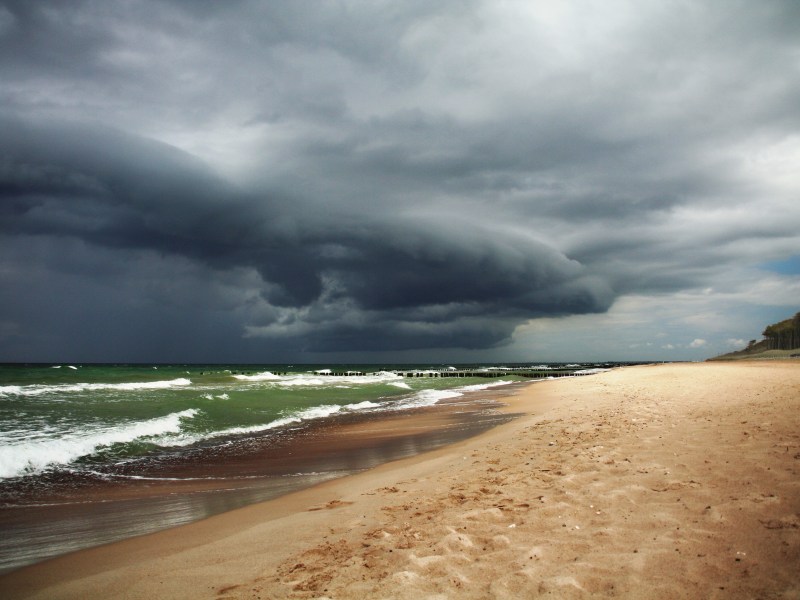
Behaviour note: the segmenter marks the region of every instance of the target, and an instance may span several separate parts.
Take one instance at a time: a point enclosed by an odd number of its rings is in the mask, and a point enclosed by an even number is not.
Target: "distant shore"
[[[627,367],[588,377],[543,382],[517,388],[506,410],[523,415],[476,437],[440,449],[177,528],[53,559],[0,577],[0,590],[5,598],[361,598],[368,597],[417,598],[439,594],[445,597],[473,598],[562,597],[734,598],[800,597],[800,362],[790,360],[718,362]]]

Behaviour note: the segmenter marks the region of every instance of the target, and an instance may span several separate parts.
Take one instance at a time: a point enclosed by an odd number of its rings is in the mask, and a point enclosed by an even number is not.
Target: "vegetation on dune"
[[[791,318],[767,326],[762,333],[764,340],[751,340],[745,349],[718,356],[714,360],[728,360],[744,358],[774,358],[795,357],[800,355],[800,311]]]
[[[794,317],[766,327],[762,334],[765,338],[768,350],[787,350],[800,347],[800,311]]]

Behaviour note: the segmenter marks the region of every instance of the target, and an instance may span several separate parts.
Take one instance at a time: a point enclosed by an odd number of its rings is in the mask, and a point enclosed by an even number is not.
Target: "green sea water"
[[[127,365],[0,365],[0,479],[28,477],[55,470],[90,470],[190,448],[224,443],[232,437],[269,434],[271,430],[285,430],[293,425],[347,413],[392,411],[428,405],[460,393],[457,389],[501,385],[516,378],[488,382],[480,378],[405,378],[394,372],[400,365]],[[337,373],[358,372],[348,376],[326,375],[326,369]],[[415,365],[420,369],[442,368],[429,365]]]

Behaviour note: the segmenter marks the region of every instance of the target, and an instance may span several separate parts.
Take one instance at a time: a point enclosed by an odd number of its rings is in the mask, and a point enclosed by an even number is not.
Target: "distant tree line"
[[[768,350],[790,350],[800,347],[800,311],[794,317],[766,327],[762,334],[764,336]]]

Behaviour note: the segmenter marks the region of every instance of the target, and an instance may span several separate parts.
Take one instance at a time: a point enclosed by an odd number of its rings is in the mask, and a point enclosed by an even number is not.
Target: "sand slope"
[[[509,400],[509,410],[527,413],[514,422],[457,445],[182,528],[65,557],[0,578],[5,597],[73,598],[92,597],[154,598],[513,598],[547,596],[562,598],[615,597],[638,598],[800,598],[800,362],[782,361],[662,365],[621,369],[595,376],[533,384]]]

